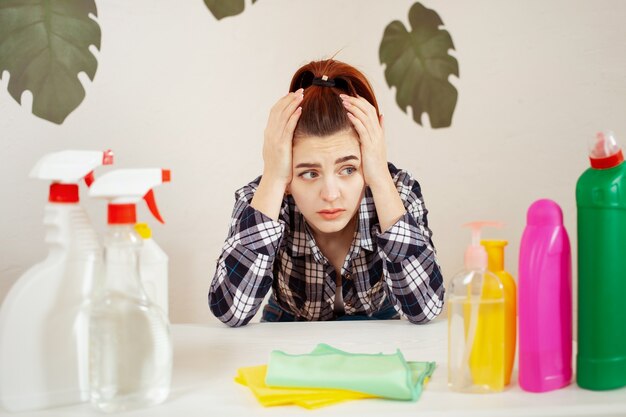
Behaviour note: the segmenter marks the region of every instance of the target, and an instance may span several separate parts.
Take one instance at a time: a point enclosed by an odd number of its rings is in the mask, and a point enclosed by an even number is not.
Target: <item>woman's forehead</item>
[[[300,136],[294,139],[293,151],[294,159],[312,159],[316,158],[320,159],[342,157],[352,154],[360,157],[360,149],[358,137],[354,131],[346,131],[323,137],[313,136]],[[323,162],[321,161],[310,161],[313,162]]]

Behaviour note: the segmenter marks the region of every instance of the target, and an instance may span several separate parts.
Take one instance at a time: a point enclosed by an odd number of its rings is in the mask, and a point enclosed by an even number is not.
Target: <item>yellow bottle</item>
[[[505,385],[509,384],[514,363],[516,344],[517,325],[516,284],[513,276],[504,269],[504,247],[509,243],[505,240],[482,240],[481,243],[486,249],[488,257],[488,270],[497,275],[503,285],[505,298],[504,327],[504,336],[505,376]]]

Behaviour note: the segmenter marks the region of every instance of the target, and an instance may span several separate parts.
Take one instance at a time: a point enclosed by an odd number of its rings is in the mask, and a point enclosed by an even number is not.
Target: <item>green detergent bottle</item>
[[[577,382],[580,387],[592,390],[609,390],[626,386],[626,166],[621,149],[611,133],[598,133],[590,149],[591,167],[582,174],[577,183],[576,192],[578,219],[578,329]]]

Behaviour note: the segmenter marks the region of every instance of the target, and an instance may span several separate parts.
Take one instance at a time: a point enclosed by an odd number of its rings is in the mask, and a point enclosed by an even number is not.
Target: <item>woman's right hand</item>
[[[302,110],[300,104],[303,98],[303,88],[289,94],[283,97],[272,107],[264,134],[263,156],[264,164],[263,178],[279,182],[286,187],[291,182],[292,174],[292,157],[293,135]]]

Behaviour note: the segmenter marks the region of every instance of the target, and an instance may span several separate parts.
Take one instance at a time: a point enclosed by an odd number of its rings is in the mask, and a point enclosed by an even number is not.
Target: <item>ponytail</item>
[[[297,70],[292,79],[289,91],[293,92],[301,88],[305,89],[304,99],[301,104],[302,110],[294,136],[327,136],[353,128],[339,95],[344,94],[363,97],[375,107],[378,115],[379,111],[376,99],[370,84],[364,75],[354,67],[339,61],[328,59],[330,60],[315,61],[308,63]]]

